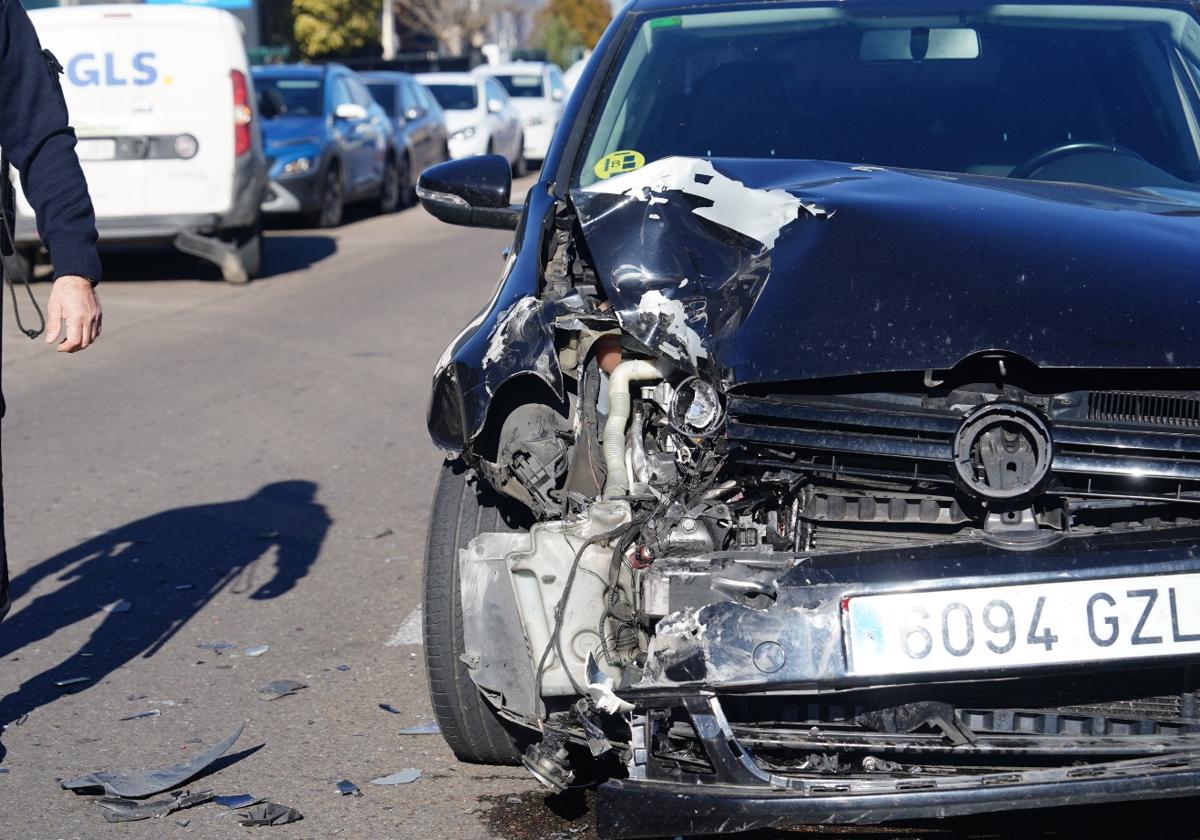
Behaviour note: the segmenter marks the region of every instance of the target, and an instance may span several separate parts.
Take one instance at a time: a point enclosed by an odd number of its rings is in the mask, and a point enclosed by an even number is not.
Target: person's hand
[[[59,352],[73,353],[85,348],[98,339],[101,332],[101,307],[91,282],[82,277],[65,275],[55,281],[49,298],[47,318],[48,326],[45,340],[49,344],[56,343],[62,333],[62,323],[66,322],[65,339],[56,347]]]

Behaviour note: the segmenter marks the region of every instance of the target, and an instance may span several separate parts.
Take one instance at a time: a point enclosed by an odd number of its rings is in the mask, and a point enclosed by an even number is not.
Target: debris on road
[[[129,721],[141,719],[157,717],[161,714],[161,711],[157,709],[148,710],[120,718],[119,721]]]
[[[132,603],[125,599],[119,599],[119,600],[110,604],[100,606],[100,610],[111,613],[120,613],[129,611],[132,607]]]
[[[362,797],[363,793],[354,783],[344,779],[337,782],[335,786],[338,792],[343,796],[350,795],[356,797]]]
[[[347,672],[351,670],[350,666],[346,664],[339,664],[335,669],[342,672]]]
[[[432,735],[441,733],[440,727],[436,721],[429,721],[402,729],[398,733],[404,735]]]
[[[224,651],[234,649],[236,646],[228,642],[219,641],[215,642],[203,642],[197,645],[198,649],[209,650],[219,655]]]
[[[244,813],[239,815],[239,822],[244,826],[258,827],[283,825],[299,821],[303,818],[302,814],[293,808],[269,802],[265,802],[252,807]]]
[[[386,703],[381,703],[377,705],[381,709],[389,713],[394,714],[400,714],[401,712],[398,708]]]
[[[421,770],[414,768],[407,768],[390,775],[372,780],[371,784],[389,786],[393,785],[408,784],[417,780],[421,775]]]
[[[229,750],[241,735],[245,727],[243,722],[231,735],[187,761],[181,762],[162,768],[103,770],[59,782],[64,789],[85,793],[94,788],[101,788],[111,796],[138,798],[150,796],[183,784],[195,777]]]
[[[306,688],[306,684],[293,680],[277,680],[270,682],[258,689],[258,693],[261,699],[270,701],[293,695],[297,691]]]
[[[163,798],[142,801],[138,801],[116,796],[105,796],[95,802],[104,810],[104,817],[107,822],[112,823],[130,822],[162,817],[177,811],[207,802],[213,799],[213,791],[208,791],[192,794],[185,790]]]
[[[264,644],[254,646],[245,648],[243,652],[246,657],[258,657],[265,653],[269,650],[269,645]]]
[[[391,528],[386,527],[370,533],[356,535],[356,538],[364,540],[375,540],[392,535],[395,533]]]
[[[55,681],[54,685],[58,687],[68,687],[84,683],[90,681],[91,677],[84,677],[76,677]]]
[[[237,795],[215,796],[212,800],[217,804],[230,809],[239,809],[248,807],[259,803],[263,801],[261,797],[253,796],[249,794],[241,794]]]

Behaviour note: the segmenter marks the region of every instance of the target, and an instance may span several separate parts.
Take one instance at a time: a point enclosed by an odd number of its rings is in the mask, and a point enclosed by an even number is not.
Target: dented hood
[[[1064,184],[886,169],[825,162],[669,158],[572,193],[590,257],[626,331],[683,365],[713,374],[729,386],[895,371],[945,369],[982,351],[1006,350],[1048,367],[1200,368],[1200,206],[1195,198]]]

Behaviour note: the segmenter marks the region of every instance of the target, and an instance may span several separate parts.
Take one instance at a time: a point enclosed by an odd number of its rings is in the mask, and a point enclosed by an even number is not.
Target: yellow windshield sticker
[[[639,152],[631,150],[622,150],[608,154],[595,165],[594,172],[597,178],[604,180],[616,175],[637,170],[645,166],[645,156]]]

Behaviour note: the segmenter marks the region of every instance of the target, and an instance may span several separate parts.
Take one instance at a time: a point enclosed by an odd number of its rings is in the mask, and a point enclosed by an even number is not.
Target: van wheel
[[[395,157],[389,156],[385,163],[380,195],[377,209],[379,213],[385,215],[393,213],[400,208],[402,201],[402,192],[407,175],[397,163]]]
[[[482,482],[470,479],[465,463],[460,459],[443,463],[432,506],[427,535],[424,576],[424,634],[426,662],[432,707],[444,738],[459,760],[476,764],[518,765],[525,747],[534,737],[500,718],[476,687],[462,658],[464,647],[458,554],[478,533],[523,530],[529,526],[522,522],[518,511]]]
[[[345,195],[339,165],[333,161],[327,168],[323,181],[320,203],[317,209],[310,217],[310,221],[315,227],[324,228],[331,228],[339,226],[342,221],[345,204]]]

